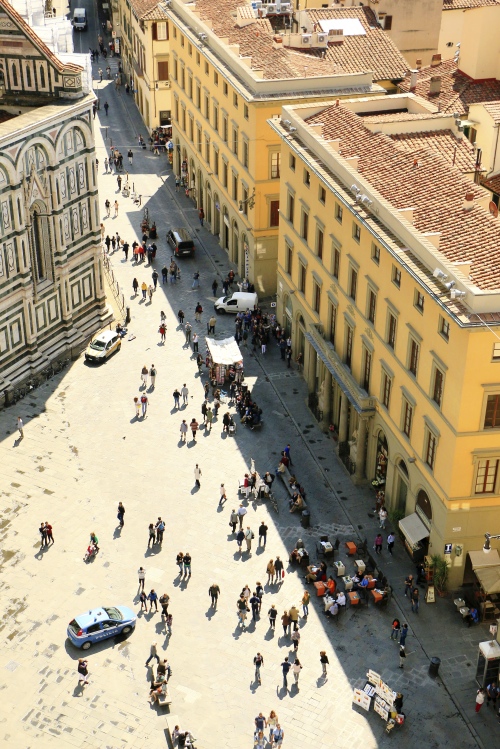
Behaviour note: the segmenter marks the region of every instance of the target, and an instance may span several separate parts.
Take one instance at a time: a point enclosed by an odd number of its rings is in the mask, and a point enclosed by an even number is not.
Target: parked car
[[[186,228],[173,228],[167,232],[167,240],[173,249],[175,257],[188,256],[194,257],[195,247],[194,242]]]
[[[94,643],[122,634],[127,634],[135,628],[137,618],[135,612],[124,606],[113,606],[93,609],[74,618],[68,625],[67,634],[72,643],[77,647],[87,651]]]
[[[246,312],[246,310],[253,310],[258,304],[258,297],[257,293],[243,292],[235,292],[230,296],[221,297],[214,303],[214,307],[217,313],[231,313]]]
[[[104,361],[110,356],[121,348],[121,336],[115,331],[110,330],[99,334],[89,345],[85,353],[85,360],[100,363]]]

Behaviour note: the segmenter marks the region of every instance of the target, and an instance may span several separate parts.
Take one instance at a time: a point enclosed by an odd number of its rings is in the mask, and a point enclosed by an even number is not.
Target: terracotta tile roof
[[[390,135],[398,148],[412,154],[417,153],[423,148],[439,153],[448,164],[455,165],[462,173],[469,173],[475,171],[476,158],[472,144],[465,138],[457,139],[450,129],[433,131]]]
[[[388,201],[397,209],[414,208],[413,223],[418,232],[440,232],[440,251],[451,261],[471,262],[471,281],[483,290],[500,290],[500,222],[475,200],[472,208],[466,213],[462,207],[466,193],[472,193],[476,199],[487,199],[486,190],[469,179],[436,152],[424,147],[408,152],[386,135],[372,132],[365,128],[361,118],[341,105],[328,107],[306,121],[310,124],[323,124],[322,135],[327,140],[340,138],[339,154],[343,157],[358,156],[358,172]]]
[[[467,114],[470,105],[476,103],[491,102],[500,99],[500,81],[493,79],[475,81],[459,71],[456,63],[452,60],[446,60],[438,65],[425,67],[419,71],[415,93],[427,99],[440,108],[441,112],[457,112],[461,115]],[[429,94],[430,79],[435,76],[441,77],[441,90],[439,94],[433,95]],[[399,86],[401,92],[408,92],[410,88],[410,80],[408,76]]]
[[[307,9],[307,15],[313,23],[318,23],[322,20],[345,19],[358,19],[365,31],[365,35],[344,36],[343,42],[335,44],[329,44],[326,54],[326,59],[338,65],[340,70],[350,73],[362,71],[373,71],[375,81],[388,80],[398,80],[403,78],[408,70],[408,64],[393,41],[379,25],[374,14],[369,7],[338,7],[322,9]],[[310,56],[315,55],[319,57],[324,53],[321,49],[310,52],[301,50],[300,55]]]
[[[131,4],[132,10],[138,19],[146,20],[145,17],[159,5],[159,0],[131,0]],[[146,19],[149,20],[155,20],[153,19]]]
[[[167,20],[168,16],[162,4],[158,4],[143,15],[141,16],[141,20],[148,21],[160,21]]]
[[[364,122],[373,124],[387,122],[400,122],[418,120],[440,119],[444,116],[440,112],[432,113],[433,112],[425,113],[403,113],[386,113],[375,115],[362,116],[362,113],[358,113],[363,117]]]
[[[35,32],[16,10],[10,4],[7,0],[0,0],[0,14],[4,13],[9,16],[20,30],[38,50],[44,58],[50,62],[59,73],[79,73],[83,71],[82,67],[73,63],[65,63],[60,60],[38,36]]]
[[[443,0],[443,11],[450,10],[470,9],[471,8],[500,5],[500,0]]]
[[[493,119],[495,123],[500,122],[500,100],[483,104],[484,108],[490,115]]]
[[[481,183],[486,189],[500,195],[500,173],[487,179],[482,179]]]
[[[256,19],[254,23],[240,28],[235,25],[236,11],[242,0],[197,0],[196,5],[196,12],[200,14],[200,20],[208,25],[219,38],[229,38],[229,44],[240,44],[239,56],[252,58],[251,68],[263,71],[264,79],[291,79],[304,77],[304,67],[307,67],[307,76],[327,76],[347,72],[342,66],[328,59],[324,59],[314,54],[302,54],[285,48],[277,49],[273,47],[273,37],[275,33],[268,19]],[[352,72],[360,72],[360,67],[351,65]]]
[[[4,110],[0,110],[0,124],[14,118],[18,116]]]

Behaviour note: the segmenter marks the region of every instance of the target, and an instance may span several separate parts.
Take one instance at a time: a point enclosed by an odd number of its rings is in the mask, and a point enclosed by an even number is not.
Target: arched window
[[[41,65],[39,71],[40,69],[40,86],[41,88],[45,88],[46,86],[45,71],[43,66]]]
[[[18,86],[18,80],[17,69],[14,63],[13,63],[11,67],[12,82],[12,86],[17,88]]]
[[[421,517],[428,528],[432,519],[432,509],[431,504],[429,498],[427,494],[424,490],[419,490],[417,497],[416,506],[416,510],[417,514]]]
[[[35,260],[35,271],[37,280],[43,279],[45,274],[43,251],[43,241],[42,222],[43,218],[39,215],[37,211],[34,211],[32,219],[32,233],[33,245]]]
[[[27,88],[31,88],[32,86],[31,70],[29,66],[30,65],[27,65],[25,70],[26,72],[26,84]]]

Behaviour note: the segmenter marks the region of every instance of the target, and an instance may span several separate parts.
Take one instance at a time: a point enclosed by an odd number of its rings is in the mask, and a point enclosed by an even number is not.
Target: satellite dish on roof
[[[495,218],[498,217],[499,210],[496,204],[492,201],[489,204],[489,210],[490,212]]]

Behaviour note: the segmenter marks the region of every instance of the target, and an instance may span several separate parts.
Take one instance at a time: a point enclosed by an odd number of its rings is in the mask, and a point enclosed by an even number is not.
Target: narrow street
[[[111,255],[111,263],[132,315],[122,349],[101,367],[87,366],[82,358],[13,407],[0,413],[0,459],[2,466],[2,625],[4,641],[1,657],[5,745],[17,746],[140,747],[167,746],[165,708],[149,707],[149,671],[144,665],[153,641],[171,665],[171,713],[198,738],[198,749],[246,749],[252,746],[255,715],[275,710],[285,733],[284,747],[373,749],[386,742],[385,722],[352,706],[352,688],[364,686],[367,669],[376,670],[393,689],[403,693],[406,722],[392,737],[410,749],[429,747],[469,749],[489,743],[498,727],[492,708],[474,715],[476,643],[489,638],[486,626],[465,629],[450,597],[422,607],[415,616],[403,594],[403,580],[413,569],[398,538],[393,559],[384,548],[381,564],[395,591],[388,608],[349,607],[338,622],[327,619],[311,585],[310,617],[300,619],[300,688],[283,689],[280,664],[286,656],[294,658],[291,640],[281,634],[280,615],[301,600],[305,584],[300,570],[288,566],[288,554],[300,536],[316,562],[315,547],[321,533],[340,540],[340,557],[352,573],[354,563],[346,558],[344,541],[368,538],[370,549],[378,527],[369,490],[354,487],[334,455],[332,441],[321,433],[306,405],[308,387],[295,369],[289,371],[272,344],[263,358],[244,349],[246,380],[263,411],[264,427],[257,433],[238,425],[235,439],[221,433],[222,410],[210,433],[201,430],[196,444],[179,442],[180,420],[201,419],[204,381],[176,320],[179,308],[200,335],[200,350],[203,354],[206,323],[213,310],[212,279],[220,283],[229,269],[224,252],[206,227],[200,227],[195,206],[176,186],[166,157],[138,147],[138,134],[148,137],[132,99],[107,80],[97,86],[101,107],[95,122],[101,209],[118,199],[120,213],[104,220],[106,234],[117,233],[130,244],[139,238],[144,206],[158,227],[156,267],[161,280],[151,304],[132,292],[133,279],[151,284],[152,266],[126,261],[121,250]],[[76,615],[97,606],[123,604],[139,612],[137,568],[146,568],[146,588],[169,593],[174,633],[168,638],[159,614],[139,614],[136,630],[127,639],[107,640],[88,650],[90,685],[79,689],[75,663],[82,654],[66,641],[66,624]],[[238,507],[237,486],[253,458],[260,473],[274,469],[286,444],[290,443],[295,473],[307,490],[312,522],[310,529],[301,529],[298,516],[289,512],[284,487],[275,484],[279,515],[260,502],[248,504],[248,523],[256,535],[251,554],[240,554],[228,524],[230,511]],[[172,255],[165,238],[168,227],[187,226],[196,240],[196,257],[181,261],[181,282],[162,287],[160,270]],[[236,602],[243,586],[263,582],[265,591],[260,619],[242,631],[237,625]],[[143,196],[141,209],[119,193],[115,174],[105,174],[103,164],[111,145],[120,150],[135,191]],[[133,399],[139,392],[141,367],[155,365],[158,374],[145,419],[136,420]],[[410,624],[405,669],[398,668],[398,646],[389,637],[394,617]],[[266,586],[266,564],[278,555],[286,562],[284,584]],[[147,549],[148,525],[160,516],[166,521],[164,546]],[[175,558],[179,551],[192,553],[194,574],[188,581],[179,579]],[[40,553],[37,528],[42,520],[53,524],[55,545]],[[99,535],[101,552],[90,565],[82,561],[91,530]],[[232,336],[235,321],[230,315],[217,317],[216,338]],[[187,383],[190,406],[176,411],[172,391]],[[264,657],[261,687],[254,682],[253,658],[259,650]],[[210,607],[208,588],[215,581],[222,591],[217,612]],[[25,439],[14,447],[17,411],[25,423]],[[266,549],[257,548],[260,521],[270,526]],[[440,679],[428,677],[429,658],[441,657]],[[161,346],[158,328],[162,309],[167,315],[167,343]],[[328,680],[322,680],[319,651],[326,650],[330,663]],[[273,603],[279,612],[276,632],[268,628],[267,611]],[[126,505],[124,529],[117,528],[117,501]],[[227,486],[228,502],[219,509],[219,484]],[[204,308],[201,324],[194,321],[194,307],[199,300]],[[202,469],[201,489],[194,487],[195,463]],[[193,272],[200,271],[201,289],[192,290]],[[117,57],[93,67],[110,65],[114,77]],[[135,154],[130,166],[126,154],[131,146]]]

